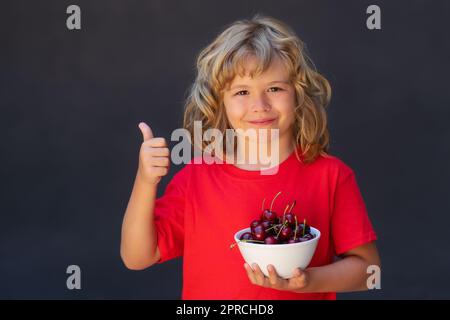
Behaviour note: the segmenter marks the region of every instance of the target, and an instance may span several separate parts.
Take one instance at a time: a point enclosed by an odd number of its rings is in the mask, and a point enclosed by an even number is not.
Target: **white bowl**
[[[314,254],[321,235],[320,231],[316,228],[310,227],[311,233],[316,236],[312,239],[307,241],[290,244],[272,244],[274,245],[256,243],[244,242],[239,240],[241,235],[246,232],[250,232],[250,227],[239,231],[233,236],[236,242],[244,259],[251,267],[253,263],[257,263],[263,273],[268,276],[267,266],[270,264],[274,266],[279,276],[285,279],[292,278],[294,269],[299,268],[303,270],[308,266]]]

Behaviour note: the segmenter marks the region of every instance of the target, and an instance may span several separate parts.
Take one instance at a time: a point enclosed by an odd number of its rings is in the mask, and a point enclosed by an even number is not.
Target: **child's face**
[[[279,135],[280,139],[291,139],[294,120],[294,111],[296,104],[296,98],[294,86],[289,82],[289,74],[279,58],[272,60],[269,68],[263,73],[251,79],[247,70],[253,70],[255,63],[255,58],[248,58],[246,66],[246,76],[242,77],[238,75],[233,79],[228,88],[224,91],[223,100],[225,107],[226,114],[230,123],[234,129],[241,129],[245,130],[251,128],[258,129],[263,128],[270,129],[279,128]],[[269,119],[274,121],[265,123],[255,123],[254,121],[266,120]]]

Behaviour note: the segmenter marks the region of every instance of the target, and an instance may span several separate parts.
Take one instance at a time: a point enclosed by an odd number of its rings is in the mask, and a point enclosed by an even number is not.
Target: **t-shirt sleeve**
[[[350,250],[367,243],[374,241],[377,237],[372,225],[362,196],[357,183],[354,171],[347,167],[344,174],[340,174],[335,192],[334,205],[332,215],[331,228],[335,254],[340,255]]]
[[[168,184],[163,195],[155,200],[154,220],[157,236],[157,242],[160,255],[160,260],[156,263],[162,263],[168,260],[179,257],[183,255],[184,239],[184,227],[185,203],[187,188],[187,168],[185,167],[176,174]]]

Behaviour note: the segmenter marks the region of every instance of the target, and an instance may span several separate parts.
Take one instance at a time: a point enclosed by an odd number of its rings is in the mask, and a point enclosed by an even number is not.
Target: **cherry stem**
[[[279,236],[279,235],[286,224],[287,222],[286,220],[282,225],[280,229],[277,234],[276,238],[280,237]]]
[[[266,232],[277,227],[278,226],[280,225],[278,224],[274,224],[274,225],[267,229],[265,229]]]
[[[264,209],[265,198],[264,197],[262,204],[261,211],[265,210]]]
[[[281,191],[277,193],[273,199],[271,203],[270,209],[271,213],[272,211],[273,204],[275,200],[281,193]]]
[[[245,242],[253,242],[260,243],[264,243],[264,241],[258,240],[240,240],[238,241]]]
[[[296,200],[295,199],[289,211],[290,214],[292,211],[292,210],[296,204]]]
[[[305,235],[306,225],[306,219],[304,219],[303,233],[303,237]]]
[[[297,230],[298,228],[297,217],[295,216],[294,215],[295,219],[295,226],[294,239],[296,239]]]
[[[239,242],[251,242],[260,243],[264,243],[264,241],[256,240],[246,240],[242,239],[244,240],[239,240]],[[237,242],[234,243],[230,245],[230,249],[232,249],[239,243]]]
[[[289,208],[289,204],[288,204],[285,209],[283,215],[283,223],[284,223],[286,219],[285,220],[285,215],[288,208]]]

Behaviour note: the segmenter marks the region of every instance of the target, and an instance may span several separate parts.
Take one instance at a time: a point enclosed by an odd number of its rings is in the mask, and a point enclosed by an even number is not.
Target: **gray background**
[[[120,228],[136,171],[141,137],[137,124],[142,120],[151,125],[155,134],[170,140],[171,131],[182,126],[182,100],[194,76],[195,56],[227,24],[258,12],[276,17],[288,23],[306,43],[316,67],[331,81],[334,95],[329,109],[331,137],[331,151],[354,169],[370,215],[379,237],[378,245],[383,260],[382,290],[361,293],[339,294],[339,298],[388,299],[449,298],[450,245],[448,240],[450,216],[449,193],[450,130],[447,123],[450,118],[448,80],[450,55],[448,29],[450,3],[446,1],[171,1],[60,1],[16,1],[2,1],[0,24],[0,98],[1,178],[0,211],[0,298],[63,299],[178,299],[181,293],[181,258],[140,272],[126,270],[119,257]],[[366,7],[376,3],[382,8],[382,31],[370,31],[365,27]],[[77,3],[82,9],[82,31],[69,31],[66,27],[66,7]],[[82,290],[67,291],[65,269],[73,263],[82,268]],[[163,179],[159,192],[160,196],[168,181],[180,167],[172,166],[169,176]]]

